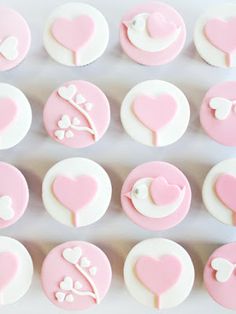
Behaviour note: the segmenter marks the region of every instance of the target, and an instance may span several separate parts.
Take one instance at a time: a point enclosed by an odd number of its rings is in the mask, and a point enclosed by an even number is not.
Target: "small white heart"
[[[209,103],[210,108],[214,109],[215,111],[215,118],[218,120],[225,120],[229,115],[231,111],[232,105],[232,101],[229,100],[221,97],[215,97],[211,99]]]
[[[73,282],[72,278],[67,276],[68,277],[65,277],[63,281],[60,282],[60,288],[63,290],[68,291],[72,290],[73,286]]]
[[[66,129],[70,127],[71,123],[70,118],[68,115],[63,115],[61,119],[61,120],[58,121],[58,127],[62,129]]]
[[[94,266],[89,269],[89,273],[93,276],[95,276],[97,272],[97,268]]]
[[[81,94],[77,94],[76,99],[76,103],[80,105],[81,104],[85,103],[86,101],[86,100]]]
[[[62,254],[65,260],[72,264],[77,264],[82,254],[82,251],[80,247],[76,247],[72,248],[68,248],[64,250]]]
[[[58,302],[62,303],[65,299],[65,293],[61,292],[57,292],[56,291],[55,296]]]
[[[215,274],[217,281],[223,283],[227,281],[228,281],[233,272],[235,268],[234,264],[233,264],[227,260],[219,257],[220,258],[216,258],[211,261],[211,266],[215,271],[216,269],[216,276]]]
[[[65,135],[67,139],[68,138],[69,139],[74,137],[74,133],[70,130],[68,130]]]
[[[80,266],[86,268],[90,266],[91,264],[91,263],[88,259],[87,257],[82,257],[80,262]]]
[[[74,300],[74,296],[72,294],[68,294],[65,299],[67,301],[65,302],[72,303]]]
[[[89,102],[87,102],[84,106],[87,111],[91,111],[93,107],[93,104]]]
[[[4,195],[0,197],[0,219],[5,220],[3,221],[8,221],[12,219],[15,215],[15,212],[13,208],[12,207],[12,201],[11,197],[7,195]]]
[[[74,285],[74,287],[77,291],[78,290],[82,289],[83,285],[80,283],[82,282],[76,281]]]
[[[66,100],[71,100],[75,95],[77,91],[77,89],[75,85],[71,84],[72,85],[67,86],[69,87],[63,86],[58,89],[58,92],[59,96]]]
[[[76,117],[74,117],[72,123],[74,126],[77,126],[81,124],[81,121]]]
[[[55,137],[60,140],[63,140],[65,136],[65,131],[63,130],[56,130],[54,133]]]
[[[0,52],[6,60],[13,61],[17,59],[19,53],[18,52],[17,45],[18,47],[18,40],[17,38],[13,36],[9,36],[0,43]]]

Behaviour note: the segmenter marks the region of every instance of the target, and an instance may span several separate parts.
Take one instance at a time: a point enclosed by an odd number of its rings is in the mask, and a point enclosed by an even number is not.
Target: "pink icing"
[[[0,198],[5,195],[9,196],[12,200],[12,207],[14,210],[14,217],[9,220],[4,220],[0,218],[0,228],[4,228],[14,224],[17,220],[21,218],[25,211],[28,204],[29,197],[29,193],[27,183],[24,177],[20,171],[16,168],[9,164],[0,161],[0,177],[5,179],[0,181]],[[0,209],[0,216],[1,214],[1,207]]]
[[[44,261],[41,272],[41,280],[43,289],[51,302],[60,307],[66,310],[83,310],[95,305],[96,301],[90,296],[78,296],[74,295],[74,302],[58,302],[54,294],[58,291],[62,291],[59,286],[60,282],[64,279],[65,276],[70,276],[75,281],[79,281],[82,285],[82,291],[93,291],[91,285],[88,281],[78,270],[73,264],[67,262],[63,256],[63,251],[67,248],[72,248],[79,247],[81,250],[81,254],[80,258],[85,257],[91,262],[91,266],[95,266],[97,270],[95,275],[91,276],[98,293],[100,301],[104,298],[108,291],[110,286],[112,273],[111,272],[111,267],[108,259],[104,253],[97,247],[89,243],[80,241],[72,241],[60,245],[54,248],[47,256]],[[85,272],[89,272],[89,268],[85,268]]]
[[[52,93],[47,102],[44,109],[44,124],[47,131],[50,136],[55,140],[67,146],[76,148],[80,148],[88,146],[94,144],[94,136],[86,131],[79,131],[73,130],[74,137],[70,138],[65,138],[61,141],[56,138],[54,133],[58,128],[58,122],[65,113],[72,119],[76,117],[80,120],[80,124],[85,126],[89,126],[86,118],[77,110],[70,104],[65,100],[61,98],[58,94],[58,89]],[[98,140],[103,136],[107,129],[109,125],[110,121],[110,108],[109,103],[104,93],[96,86],[88,82],[84,81],[71,81],[64,84],[63,86],[68,86],[73,84],[77,87],[78,93],[83,95],[87,100],[89,102],[93,104],[93,107],[89,114],[94,123],[95,124],[98,136]]]
[[[1,267],[0,274],[0,293],[3,291],[14,278],[17,272],[18,268],[18,260],[16,255],[10,252],[0,252],[0,263]]]
[[[236,286],[236,275],[235,270],[227,281],[222,283],[216,280],[216,272],[211,266],[212,260],[218,257],[223,258],[234,264],[236,263],[236,243],[231,243],[223,246],[214,251],[214,252],[210,257],[207,262],[205,266],[204,273],[204,282],[207,289],[209,293],[213,298],[217,302],[223,306],[231,309],[236,310],[236,300],[235,296]]]
[[[236,146],[236,115],[232,110],[226,120],[217,120],[215,117],[215,111],[209,107],[209,103],[212,98],[217,97],[222,97],[231,100],[236,100],[236,81],[228,81],[214,86],[208,91],[203,100],[200,111],[200,118],[202,126],[208,134],[210,136],[218,142],[224,145],[231,146]]]
[[[14,120],[16,116],[17,112],[17,106],[13,100],[9,98],[0,98],[0,132],[4,131]]]
[[[235,193],[236,189],[236,177],[233,176],[228,174],[223,174],[218,177],[215,185],[216,193],[219,198],[223,203],[225,205],[230,209],[233,211],[234,215],[236,214],[236,197]],[[234,222],[235,224],[235,220],[234,218]]]
[[[167,94],[162,94],[158,96],[154,97],[142,94],[137,97],[134,102],[133,106],[133,110],[138,119],[149,129],[154,132],[155,136],[155,145],[158,145],[158,137],[157,132],[171,121],[174,117],[176,113],[177,109],[177,104],[175,100],[171,95]]]
[[[30,30],[27,23],[23,17],[17,12],[9,8],[1,6],[0,9],[0,42],[5,39],[9,36],[13,36],[17,38],[18,42],[17,48],[18,52],[18,56],[15,60],[11,61],[6,59],[0,53],[0,71],[4,71],[13,68],[23,61],[27,54],[30,47],[31,37]]]
[[[75,53],[75,64],[79,65],[79,50],[85,46],[89,42],[93,35],[95,31],[95,25],[93,20],[90,16],[86,15],[81,15],[76,18],[72,20],[69,20],[65,18],[57,18],[54,22],[51,30],[53,35],[56,40],[66,48],[70,50]]]
[[[79,222],[78,211],[83,208],[91,202],[95,196],[97,192],[97,183],[95,179],[89,176],[84,175],[76,178],[71,178],[63,176],[59,176],[54,180],[52,188],[54,193],[56,197],[66,208],[72,212],[75,217],[74,224],[77,226]]]
[[[170,185],[164,177],[159,177],[155,179],[154,179],[151,184],[150,189],[151,196],[155,204],[162,206],[164,206],[172,203],[176,200],[177,200],[181,192],[179,186],[175,185]]]
[[[144,256],[139,258],[135,265],[135,269],[137,276],[144,286],[152,292],[157,298],[157,307],[160,308],[160,298],[162,294],[163,294],[176,284],[180,276],[182,268],[181,264],[177,257],[170,255],[163,255],[158,259],[148,256]]]
[[[204,29],[206,36],[211,43],[218,49],[226,53],[227,55],[227,64],[230,66],[232,62],[232,58],[236,51],[236,38],[235,34],[236,24],[236,17],[234,17],[228,20],[228,21],[216,18],[209,20],[206,24],[204,28]]]
[[[161,14],[159,12],[155,12],[149,15],[147,22],[147,28],[149,35],[153,38],[164,38],[171,35],[176,29],[176,25],[174,23],[167,21],[165,17]]]
[[[190,207],[191,199],[191,191],[190,186],[188,181],[184,175],[179,169],[172,165],[168,163],[155,161],[143,164],[132,170],[126,179],[123,185],[121,193],[121,201],[123,209],[131,220],[140,226],[146,229],[156,231],[168,229],[178,224],[184,219],[188,212]],[[166,217],[162,218],[153,218],[147,217],[138,212],[133,205],[131,199],[126,196],[132,189],[132,188],[137,181],[142,178],[149,178],[147,177],[153,178],[160,177],[164,177],[170,185],[176,185],[181,188],[186,187],[184,198],[181,204],[174,213]]]
[[[148,65],[159,65],[167,63],[172,61],[179,54],[183,47],[185,42],[186,36],[186,30],[184,22],[182,18],[178,12],[172,7],[164,3],[156,1],[152,1],[151,3],[140,5],[136,7],[131,11],[126,14],[122,19],[120,26],[120,42],[123,49],[128,56],[132,59],[141,64]],[[149,52],[143,51],[134,46],[130,41],[127,35],[127,28],[124,23],[125,21],[129,21],[137,15],[143,13],[150,13],[152,14],[158,12],[169,21],[173,22],[176,26],[181,27],[181,31],[179,36],[177,40],[169,47],[163,51],[155,52]]]

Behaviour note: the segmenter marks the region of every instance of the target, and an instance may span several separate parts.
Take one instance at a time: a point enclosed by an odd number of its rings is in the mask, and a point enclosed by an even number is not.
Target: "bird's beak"
[[[130,199],[131,199],[131,192],[128,192],[124,194],[124,196]]]
[[[128,28],[130,25],[130,21],[123,21],[122,24],[126,27]]]

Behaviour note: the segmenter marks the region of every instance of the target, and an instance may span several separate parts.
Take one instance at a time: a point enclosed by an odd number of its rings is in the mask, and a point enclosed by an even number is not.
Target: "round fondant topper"
[[[207,93],[204,98],[201,107],[200,114],[200,118],[202,126],[208,135],[218,142],[224,145],[231,146],[236,146],[236,81],[228,81],[212,87]]]
[[[55,140],[67,146],[78,148],[86,147],[95,143],[105,134],[110,122],[110,108],[109,103],[104,93],[96,86],[86,81],[71,81],[64,84],[52,93],[47,102],[44,109],[44,125],[49,135]]]
[[[132,296],[138,301],[147,306],[160,310],[174,307],[183,302],[189,294],[192,288],[194,280],[194,268],[190,257],[186,251],[181,246],[174,242],[166,239],[148,239],[137,244],[129,253],[126,259],[124,267],[124,278],[127,288]]]
[[[13,86],[4,83],[0,83],[0,149],[7,149],[12,147],[19,143],[23,139],[27,133],[30,127],[32,118],[32,114],[30,104],[25,96],[20,90]]]
[[[12,165],[2,162],[0,162],[0,177],[3,178],[0,182],[0,229],[12,225],[22,217],[28,204],[29,197],[29,193],[27,183],[24,177],[20,171]]]
[[[20,63],[21,63],[26,56],[30,47],[31,37],[30,30],[27,23],[23,17],[17,12],[11,9],[6,7],[0,6],[0,71],[3,71],[11,69],[15,67]]]
[[[123,17],[120,26],[120,40],[122,48],[128,56],[140,64],[149,65],[159,65],[167,63],[171,61],[179,54],[183,47],[186,36],[186,31],[184,21],[178,12],[170,6],[161,2],[154,1],[150,3],[141,5],[134,8]]]
[[[212,8],[202,15],[198,20],[195,27],[194,39],[195,45],[199,53],[204,60],[210,64],[215,66],[222,67],[232,67],[236,66],[236,40],[235,36],[236,18],[236,5],[232,3],[228,4],[225,4]]]
[[[100,219],[105,213],[109,205],[112,191],[110,179],[104,169],[96,163],[88,159],[80,158],[70,158],[62,161],[53,166],[46,175],[43,182],[43,202],[48,212],[58,221],[69,226],[79,227],[88,225],[93,223]]]
[[[121,196],[122,207],[131,220],[142,227],[151,230],[164,230],[172,227],[181,222],[187,214],[190,207],[191,199],[191,190],[188,181],[182,172],[172,165],[164,162],[150,162],[139,166],[132,171],[131,172],[126,179],[122,187]]]
[[[107,293],[110,286],[112,273],[109,261],[105,254],[97,247],[87,242],[76,241],[72,241],[60,245],[56,247],[49,253],[45,259],[42,267],[41,276],[42,285],[46,295],[52,303],[66,310],[83,310],[100,303]]]
[[[96,8],[84,3],[75,2],[65,4],[59,7],[52,13],[47,22],[44,33],[44,46],[50,56],[58,62],[70,66],[81,66],[86,65],[94,61],[100,57],[107,47],[109,36],[109,32],[108,25],[103,15]]]
[[[205,179],[202,190],[203,200],[206,207],[211,214],[220,221],[226,224],[232,225],[236,225],[236,199],[235,195],[236,181],[236,159],[229,159],[219,163],[210,170]]]
[[[229,309],[236,310],[236,302],[235,298],[236,280],[235,270],[236,266],[236,243],[231,243],[222,246],[214,251],[212,255],[209,258],[205,266],[204,271],[204,282],[207,289],[209,293],[216,302],[225,307]]]
[[[28,290],[31,284],[33,273],[33,266],[31,257],[25,247],[19,242],[14,239],[6,237],[0,237],[0,296],[0,304],[1,306],[14,303],[20,299]]]
[[[190,115],[190,110],[188,101],[183,93],[176,86],[164,81],[153,80],[140,83],[131,89],[123,101],[121,109],[121,121],[126,131],[132,138],[141,143],[150,146],[165,146],[173,143],[179,139],[183,135],[187,128]]]

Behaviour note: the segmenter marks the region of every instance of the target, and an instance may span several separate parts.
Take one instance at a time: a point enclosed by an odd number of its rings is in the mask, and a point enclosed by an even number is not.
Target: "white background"
[[[144,67],[133,62],[121,52],[118,34],[119,22],[123,14],[133,6],[146,1],[132,0],[94,0],[86,1],[101,10],[108,20],[110,28],[110,40],[108,48],[102,58],[90,65],[82,68],[70,68],[55,63],[45,52],[42,45],[42,33],[46,18],[56,6],[65,3],[65,0],[1,0],[1,4],[5,4],[19,11],[28,20],[32,33],[32,47],[26,60],[18,67],[8,72],[0,73],[0,81],[12,84],[20,88],[30,100],[33,111],[33,124],[28,136],[14,148],[0,153],[0,159],[12,163],[21,169],[26,177],[30,187],[30,202],[27,211],[22,219],[13,226],[1,231],[1,235],[11,236],[23,242],[33,257],[35,272],[32,287],[25,297],[16,304],[2,309],[4,314],[42,314],[65,313],[49,302],[42,292],[39,279],[41,265],[46,253],[54,246],[68,240],[86,240],[95,243],[105,251],[111,261],[113,270],[113,279],[110,292],[101,304],[86,312],[95,314],[104,313],[120,314],[133,312],[137,314],[146,313],[156,313],[156,310],[150,310],[137,303],[127,292],[123,283],[122,270],[125,257],[134,244],[144,239],[155,237],[167,237],[180,243],[187,249],[193,259],[196,271],[196,279],[192,293],[186,301],[168,313],[195,314],[202,312],[218,314],[227,312],[210,298],[203,286],[202,277],[203,267],[209,256],[218,246],[234,240],[236,235],[235,228],[221,224],[209,215],[202,204],[201,189],[204,178],[211,167],[220,161],[235,155],[235,148],[228,148],[216,143],[205,135],[200,126],[199,119],[199,110],[202,98],[210,86],[225,80],[232,80],[236,75],[236,69],[220,69],[209,66],[199,57],[192,43],[193,26],[198,16],[209,6],[226,2],[214,0],[168,0],[183,16],[187,26],[187,42],[181,54],[172,63],[159,67]],[[79,230],[71,229],[56,222],[46,213],[41,200],[41,182],[48,169],[59,160],[75,156],[88,157],[103,165],[111,177],[113,188],[113,196],[111,205],[105,217],[93,225]],[[181,224],[165,232],[150,232],[142,229],[130,221],[121,210],[119,195],[122,183],[131,169],[142,163],[154,160],[162,160],[170,162],[177,166],[187,175],[194,193],[190,213]],[[191,120],[186,134],[177,143],[165,148],[149,148],[135,142],[125,134],[120,122],[119,113],[121,101],[129,90],[136,84],[147,79],[163,79],[175,84],[187,95],[191,105]],[[43,106],[51,92],[65,81],[83,78],[97,84],[107,95],[110,101],[112,114],[111,126],[102,141],[87,149],[76,150],[65,147],[51,140],[45,132],[42,121]]]

